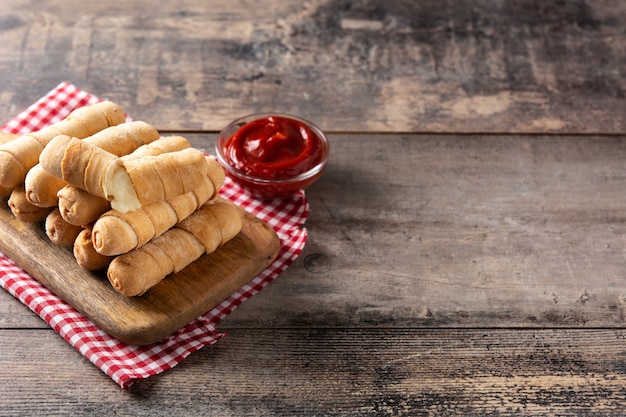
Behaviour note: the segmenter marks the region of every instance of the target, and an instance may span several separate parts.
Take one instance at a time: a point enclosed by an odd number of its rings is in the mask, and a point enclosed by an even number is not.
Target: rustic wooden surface
[[[434,0],[416,2],[408,0],[333,0],[237,2],[183,0],[163,3],[156,7],[148,0],[122,2],[4,0],[0,28],[2,39],[0,46],[0,114],[13,115],[62,80],[70,80],[82,88],[116,100],[138,118],[150,120],[164,130],[218,130],[235,117],[258,111],[288,111],[316,120],[324,129],[336,131],[435,132],[585,132],[622,133],[625,128],[624,23],[626,19],[626,5],[619,2],[601,1],[476,0],[463,2]]]
[[[166,375],[149,379],[122,391],[97,369],[86,363],[55,334],[38,330],[0,330],[1,351],[17,351],[12,360],[5,354],[0,355],[0,378],[7,383],[0,401],[3,415],[95,415],[152,416],[156,415],[237,417],[242,416],[483,416],[522,415],[545,416],[582,415],[621,416],[626,399],[624,363],[625,333],[620,330],[506,330],[332,329],[230,329],[230,335],[211,348],[196,352]]]
[[[173,369],[123,390],[76,352],[34,314],[2,290],[0,296],[0,415],[214,415],[218,416],[621,415],[626,407],[626,323],[626,171],[625,81],[626,5],[607,1],[477,0],[468,2],[385,0],[178,2],[156,6],[146,0],[109,4],[105,2],[6,0],[0,12],[0,117],[8,119],[65,79],[97,95],[117,101],[135,117],[153,123],[162,131],[184,133],[199,148],[211,151],[216,131],[233,118],[257,111],[287,111],[312,119],[329,133],[333,155],[325,175],[306,192],[310,203],[307,246],[294,265],[263,291],[240,306],[217,327],[229,335],[214,346],[199,350]]]

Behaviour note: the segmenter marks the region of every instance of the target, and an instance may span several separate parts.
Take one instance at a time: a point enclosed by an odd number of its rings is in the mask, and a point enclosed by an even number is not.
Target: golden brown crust
[[[68,117],[61,121],[37,131],[27,134],[0,146],[0,186],[9,188],[13,188],[23,183],[27,172],[39,162],[39,156],[52,139],[62,134],[67,136],[84,138],[112,125],[121,123],[126,119],[123,111],[116,103],[106,102],[94,105],[82,107],[72,111]]]
[[[211,192],[197,190],[196,191],[183,194],[168,200],[163,200],[144,206],[137,210],[124,213],[114,210],[109,211],[96,220],[93,228],[94,246],[100,253],[111,256],[121,254],[134,249],[144,244],[149,240],[162,234],[182,220],[196,211],[200,205],[206,202]],[[208,178],[201,188],[213,188]],[[202,196],[203,200],[197,200],[195,194]],[[146,219],[150,220],[150,225],[146,224]]]
[[[85,190],[94,195],[102,197],[106,197],[103,186],[108,171],[118,163],[118,157],[113,154],[96,147],[91,147],[90,149],[86,154],[89,158],[88,162],[83,171],[83,175],[82,179],[85,184],[81,187],[78,185],[79,179],[74,183],[68,179],[67,182]]]
[[[50,138],[45,136],[49,136],[55,137],[62,134],[73,137],[80,138],[85,138],[91,135],[92,133],[84,123],[79,118],[69,117],[48,128],[49,132],[44,136],[40,136],[40,133],[34,131],[34,134],[42,143],[49,142]]]
[[[118,156],[124,155],[132,152],[140,146],[151,142],[159,138],[159,133],[154,127],[144,122],[129,122],[106,128],[82,140],[83,141]],[[51,207],[58,204],[58,192],[66,185],[66,181],[47,172],[41,165],[37,163],[25,176],[25,186],[28,198],[31,203],[41,207]],[[65,135],[65,143],[69,144],[69,137],[82,137],[84,128],[75,131],[64,127],[65,132],[76,133]],[[103,162],[101,158],[91,159],[87,169],[102,169],[94,166],[99,162]],[[68,126],[78,126],[82,123],[76,118],[72,124],[65,120]],[[57,146],[57,155],[63,150],[63,146]],[[55,142],[50,148],[54,148],[60,142]],[[48,155],[49,150],[44,153],[44,160]],[[54,161],[62,159],[59,154]],[[49,165],[54,162],[50,161]]]
[[[9,188],[14,188],[22,183],[28,170],[38,162],[39,153],[44,149],[40,142],[31,135],[24,135],[17,139],[0,146],[0,185]]]
[[[13,189],[8,200],[8,204],[14,216],[18,219],[25,222],[32,223],[43,221],[52,210],[52,208],[43,208],[32,205],[26,197],[26,193],[23,186],[19,186]]]
[[[113,102],[109,101],[103,101],[92,106],[102,112],[107,120],[108,126],[113,126],[118,124],[125,123],[126,117],[124,110],[120,106]]]
[[[102,184],[104,176],[111,165],[117,162],[117,156],[82,140],[62,135],[54,138],[48,145],[41,154],[40,161],[41,166],[49,173],[55,177],[63,179],[66,183],[85,190],[100,197],[105,197]]]
[[[158,236],[173,226],[179,219],[176,212],[169,201],[160,201],[143,207],[140,210],[144,212],[149,219],[153,227],[154,232],[154,236]]]
[[[1,146],[20,137],[20,135],[0,131],[0,146]],[[5,187],[0,185],[0,197],[5,197],[9,196],[12,191],[14,187],[13,186],[9,187]],[[11,159],[14,157],[9,154],[9,158]],[[0,166],[0,173],[2,169]]]
[[[187,139],[181,136],[164,136],[148,144],[141,146],[125,158],[127,159],[144,157],[145,156],[156,156],[165,153],[179,151],[184,149],[191,148],[191,145]]]
[[[129,176],[138,198],[142,205],[150,204],[156,201],[169,199],[184,193],[192,191],[202,184],[208,173],[208,165],[203,153],[193,147],[179,151],[163,153],[155,156],[147,156],[139,158],[119,158]]]
[[[186,193],[184,183],[188,179],[181,174],[179,165],[174,158],[159,157],[161,158],[154,158],[153,161],[154,171],[156,172],[162,187],[164,196],[171,196],[167,198],[170,198]]]
[[[60,189],[65,186],[66,182],[63,180],[52,175],[45,171],[41,165],[37,164],[26,174],[24,186],[26,191],[27,199],[34,205],[41,207],[55,207],[58,203],[58,199],[57,194]]]
[[[85,141],[117,156],[121,156],[129,154],[135,151],[140,147],[158,140],[160,136],[156,128],[142,121],[133,121],[109,127],[98,132],[86,138]]]
[[[211,252],[228,239],[236,235],[234,226],[229,223],[241,226],[241,210],[226,201],[219,199],[214,202],[205,204],[198,210],[174,227],[144,245],[124,254],[117,256],[110,264],[107,274],[112,285],[121,293],[127,296],[133,296],[142,294],[170,274],[181,270],[207,252]]]
[[[54,208],[48,215],[45,220],[45,230],[47,235],[52,242],[60,246],[72,246],[79,233],[84,229],[79,226],[71,225],[63,219],[58,208]]]
[[[83,268],[91,271],[104,269],[111,263],[112,257],[104,256],[95,251],[93,247],[91,233],[91,229],[87,227],[80,232],[74,242],[73,251],[74,256],[78,264]]]
[[[137,238],[137,246],[141,246],[151,240],[155,235],[155,229],[150,217],[146,214],[145,210],[140,209],[125,213],[121,213],[113,211],[109,211],[108,213],[102,216],[117,216],[123,219],[133,230],[134,234]]]
[[[108,120],[103,112],[99,110],[96,106],[90,107],[86,106],[74,110],[71,114],[72,118],[80,121],[85,128],[88,133],[88,136],[97,132],[109,126]]]
[[[178,228],[184,230],[193,235],[200,241],[202,242],[206,253],[210,253],[217,249],[220,246],[222,239],[219,222],[212,213],[203,206],[192,215],[183,220],[175,226]]]
[[[224,183],[225,179],[225,171],[214,158],[207,156],[208,174],[207,174],[211,181],[213,185],[216,194],[221,187]]]
[[[138,198],[142,205],[144,205],[161,200],[165,199],[165,191],[161,180],[157,172],[153,163],[153,157],[145,157],[126,162],[121,161],[125,170],[129,176]]]
[[[172,262],[173,268],[172,272],[176,274],[205,253],[205,246],[195,236],[181,229],[173,228],[167,233],[162,235],[155,239],[157,244],[163,252],[165,252]]]
[[[221,237],[221,241],[220,245],[222,245],[236,236],[240,232],[242,225],[242,211],[229,201],[222,198],[217,198],[207,202],[202,208],[203,210],[207,210],[215,217],[216,221],[220,226]]]
[[[115,289],[126,296],[135,296],[143,294],[150,288],[157,284],[165,277],[170,274],[181,270],[190,263],[199,258],[204,252],[204,246],[195,237],[180,229],[172,229],[147,244],[137,249],[119,256],[114,259],[109,266],[107,273],[109,280]]]
[[[4,198],[9,197],[13,190],[13,188],[9,188],[0,186],[0,198]]]
[[[104,215],[94,223],[93,234],[93,241],[94,249],[103,255],[112,256],[127,252],[137,247],[139,243],[139,238],[136,233],[134,227],[128,223],[125,219],[118,216],[110,216]]]
[[[194,192],[186,193],[182,195],[169,200],[167,200],[170,206],[176,215],[176,221],[174,224],[180,221],[185,218],[191,214],[202,204],[207,200],[202,200],[204,193],[197,193],[195,190]]]
[[[62,165],[67,146],[69,145],[73,138],[66,135],[60,135],[51,140],[51,141],[41,153],[39,157],[39,162],[46,172],[58,178],[63,178],[63,169]]]
[[[68,183],[77,187],[88,190],[86,186],[88,175],[93,175],[95,171],[90,171],[88,166],[93,159],[97,159],[99,162],[105,159],[94,156],[100,148],[90,145],[84,141],[73,138],[67,143],[61,164],[62,174],[62,179]],[[112,159],[115,156],[109,153]],[[49,146],[53,146],[54,140]],[[107,151],[101,150],[103,154]]]
[[[74,186],[67,185],[58,191],[58,206],[62,216],[68,223],[79,226],[83,226],[91,223],[98,219],[98,217],[110,209],[110,203],[106,199],[89,193]]]

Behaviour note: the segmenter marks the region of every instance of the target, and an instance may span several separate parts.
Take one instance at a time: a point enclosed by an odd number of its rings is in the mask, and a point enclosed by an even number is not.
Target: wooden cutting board
[[[0,249],[32,276],[106,332],[125,343],[133,345],[145,345],[162,340],[214,307],[266,268],[276,257],[280,248],[280,242],[275,232],[265,223],[248,213],[243,213],[243,228],[236,237],[211,254],[203,256],[180,272],[169,276],[142,296],[136,297],[126,297],[118,293],[109,283],[104,271],[94,273],[82,269],[76,262],[69,248],[60,247],[50,242],[41,224],[22,223],[13,216],[5,202],[0,207]]]

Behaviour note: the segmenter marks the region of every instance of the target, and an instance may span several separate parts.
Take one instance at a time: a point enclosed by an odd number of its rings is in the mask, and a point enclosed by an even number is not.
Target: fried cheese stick
[[[53,139],[41,154],[40,163],[46,171],[72,185],[109,200],[113,209],[123,212],[131,211],[156,201],[168,199],[193,190],[201,185],[209,170],[206,158],[202,152],[193,148],[151,156],[135,158],[118,157],[111,153],[72,137],[61,135]]]
[[[116,290],[126,296],[135,296],[143,294],[170,274],[178,272],[205,254],[211,253],[219,247],[236,236],[240,232],[242,225],[241,210],[232,204],[217,197],[206,203],[199,209],[176,226],[142,246],[138,248],[114,258],[108,267],[107,274],[109,281]]]
[[[18,138],[0,146],[0,187],[13,188],[23,183],[27,172],[38,163],[41,152],[54,137],[63,134],[79,138],[84,138],[108,127],[123,123],[125,119],[125,114],[121,107],[111,101],[105,101],[93,105],[81,107],[73,111],[63,120],[40,130],[23,135]]]
[[[127,155],[143,145],[149,144],[158,139],[160,135],[156,128],[142,121],[134,121],[106,128],[84,139],[85,142],[103,149],[117,156]],[[26,196],[32,204],[42,207],[52,207],[58,205],[58,191],[66,185],[65,181],[50,174],[38,163],[26,173],[25,182]]]

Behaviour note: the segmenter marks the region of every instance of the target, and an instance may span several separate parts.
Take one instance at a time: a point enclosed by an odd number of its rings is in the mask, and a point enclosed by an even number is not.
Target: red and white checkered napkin
[[[301,252],[308,236],[303,226],[308,216],[308,203],[303,191],[292,198],[283,200],[259,201],[248,195],[227,178],[220,192],[223,197],[227,198],[267,223],[276,231],[280,239],[281,247],[278,257],[268,268],[217,306],[162,342],[140,347],[127,345],[108,335],[25,272],[4,254],[0,253],[0,285],[41,317],[69,343],[122,387],[126,388],[139,380],[162,372],[175,366],[190,354],[207,345],[216,343],[224,334],[215,329],[216,324],[244,301],[261,290],[291,264]],[[69,83],[63,82],[12,120],[0,127],[5,132],[21,134],[36,130],[63,119],[75,108],[98,102],[98,98],[77,88]]]

